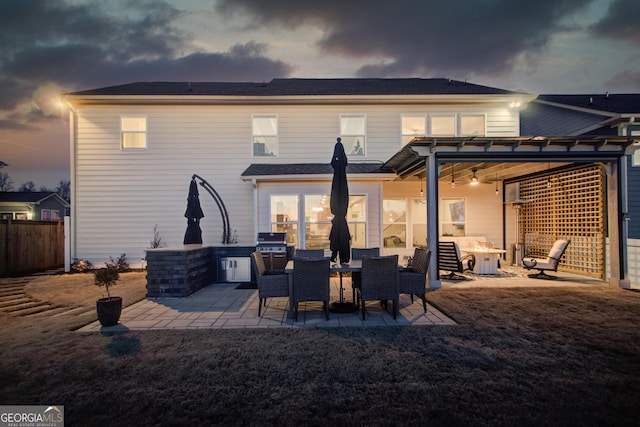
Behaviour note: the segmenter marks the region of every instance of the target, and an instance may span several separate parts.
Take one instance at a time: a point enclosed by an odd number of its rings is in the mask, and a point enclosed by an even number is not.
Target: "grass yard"
[[[440,426],[475,425],[616,426],[637,425],[640,405],[640,292],[602,287],[562,288],[498,288],[442,289],[429,293],[428,300],[457,321],[459,326],[357,328],[134,331],[116,334],[88,334],[73,331],[93,319],[69,315],[39,318],[0,314],[0,404],[64,404],[67,425],[121,426],[126,425],[319,425],[433,425]],[[62,292],[88,304],[101,296],[98,288],[79,283]],[[56,278],[66,276],[51,276],[26,286],[37,298],[53,298]],[[133,277],[113,290],[115,294],[144,295],[144,279]]]

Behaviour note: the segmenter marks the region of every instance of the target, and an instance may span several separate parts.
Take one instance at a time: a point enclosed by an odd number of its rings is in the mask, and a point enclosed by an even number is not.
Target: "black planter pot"
[[[112,297],[110,298],[102,298],[96,301],[96,305],[97,315],[100,322],[103,327],[112,326],[117,325],[121,314],[122,304],[122,297]]]

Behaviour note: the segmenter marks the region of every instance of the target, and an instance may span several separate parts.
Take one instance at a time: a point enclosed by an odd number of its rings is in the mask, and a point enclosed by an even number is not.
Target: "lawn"
[[[79,333],[73,330],[92,319],[70,316],[41,319],[0,315],[0,404],[64,404],[67,425],[121,426],[126,425],[462,425],[583,425],[614,426],[637,425],[640,403],[640,292],[604,287],[545,288],[442,289],[429,293],[428,300],[457,321],[457,326],[247,330],[132,331],[118,334]],[[41,298],[47,295],[41,284],[29,288]],[[133,281],[121,291],[141,285]]]

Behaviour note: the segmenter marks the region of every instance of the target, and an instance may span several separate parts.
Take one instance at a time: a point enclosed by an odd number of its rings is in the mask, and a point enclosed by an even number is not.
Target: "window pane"
[[[283,232],[287,233],[286,236],[286,243],[295,247],[293,248],[299,248],[297,234],[298,236],[298,228],[297,224],[293,224],[289,223],[290,224],[272,224],[271,229],[272,232]]]
[[[485,135],[485,119],[484,115],[476,115],[472,116],[466,115],[461,117],[461,135],[467,136],[476,135]]]
[[[330,210],[330,195],[305,195],[305,222],[329,222],[333,216]]]
[[[402,135],[419,135],[424,136],[426,133],[425,121],[425,117],[421,116],[402,116]]]
[[[431,132],[432,136],[455,136],[455,116],[452,115],[448,116],[431,116]]]
[[[331,223],[307,223],[305,226],[305,242],[306,240],[305,249],[329,249],[329,236],[331,227]]]
[[[348,222],[366,222],[367,218],[366,217],[366,196],[362,195],[350,195],[349,200],[349,207],[347,215]]]
[[[352,248],[366,248],[366,223],[349,223],[348,225],[352,239],[351,244]]]
[[[279,222],[277,223],[288,222],[297,222],[298,218],[298,195],[275,195],[271,197],[271,223]]]
[[[146,132],[146,117],[121,117],[121,126],[123,131],[131,131]]]
[[[146,148],[146,133],[137,133],[123,132],[122,137],[122,148]]]
[[[412,243],[413,247],[422,247],[426,246],[426,199],[412,199],[411,204],[412,232]]]
[[[261,136],[257,137],[254,137],[253,152],[254,156],[275,156],[277,147],[277,137],[268,137]]]
[[[365,120],[364,116],[341,116],[341,135],[365,135]]]
[[[406,246],[406,200],[384,200],[383,205],[383,215],[384,219],[383,234],[383,244],[385,248],[404,247]]]
[[[351,137],[347,136],[342,136],[342,142],[344,146],[347,156],[364,156],[364,136]]]
[[[265,135],[270,136],[277,135],[277,117],[271,116],[267,117],[253,117],[253,135]]]

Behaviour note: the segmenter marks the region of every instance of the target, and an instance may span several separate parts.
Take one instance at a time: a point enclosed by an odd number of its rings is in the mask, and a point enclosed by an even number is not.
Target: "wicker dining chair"
[[[328,257],[318,258],[313,259],[309,258],[299,258],[294,258],[292,303],[295,311],[295,319],[297,322],[298,316],[298,303],[309,301],[322,301],[324,304],[324,308],[326,320],[329,320],[330,282],[330,261]]]
[[[427,312],[426,295],[426,283],[428,270],[431,256],[431,252],[424,248],[415,248],[413,257],[411,267],[404,270],[399,273],[399,294],[411,294],[411,301],[413,304],[413,296],[417,294],[422,300],[425,314]]]
[[[252,263],[252,267],[255,273],[258,290],[259,300],[258,315],[261,316],[261,308],[266,305],[266,299],[274,297],[289,297],[289,275],[285,273],[269,274],[265,266],[262,254],[259,250],[251,254]]]
[[[295,253],[294,258],[322,258],[326,255],[324,255],[324,250],[322,249],[297,249]]]
[[[385,304],[390,299],[393,303],[393,318],[396,319],[399,308],[399,286],[398,255],[389,255],[391,256],[371,257],[365,257],[362,259],[361,280],[360,288],[357,289],[358,293],[358,299],[362,306],[362,320],[365,320],[365,301],[379,300]]]
[[[366,256],[371,257],[376,257],[380,256],[380,249],[377,247],[373,248],[352,248],[351,257],[352,260],[362,260],[362,258]],[[352,296],[352,300],[354,303],[357,302],[356,297],[356,289],[360,288],[361,278],[361,272],[351,272]]]

